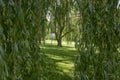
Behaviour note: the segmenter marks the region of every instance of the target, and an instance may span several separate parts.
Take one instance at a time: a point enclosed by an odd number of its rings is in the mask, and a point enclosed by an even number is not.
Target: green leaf
[[[16,43],[14,46],[14,50],[18,53],[19,52],[18,47],[18,45]]]
[[[13,0],[9,0],[9,5],[14,6],[15,4]]]
[[[3,54],[4,52],[4,51],[1,45],[0,48],[0,54]]]
[[[0,0],[0,6],[4,7],[5,5],[3,1],[4,0]]]
[[[27,39],[25,42],[25,45],[28,49],[29,47],[29,43]]]
[[[3,28],[0,24],[0,35],[4,34],[3,33]]]

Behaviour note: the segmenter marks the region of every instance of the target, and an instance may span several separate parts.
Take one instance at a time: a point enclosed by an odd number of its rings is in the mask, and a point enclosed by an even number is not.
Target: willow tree
[[[120,13],[118,8],[117,10],[117,0],[76,0],[76,5],[80,13],[82,22],[81,25],[82,25],[80,29],[80,38],[79,36],[80,41],[78,47],[78,53],[79,53],[76,59],[75,66],[75,74],[76,80],[119,80],[120,78],[120,38]]]
[[[70,33],[74,30],[70,25],[70,15],[73,3],[72,2],[74,1],[70,0],[56,0],[56,2],[55,0],[51,6],[50,11],[52,15],[51,17],[52,19],[51,18],[51,23],[54,24],[54,28],[53,29],[55,30],[51,30],[55,33],[56,36],[56,38],[58,45],[58,46],[62,46],[62,38],[66,36],[66,35]]]
[[[44,79],[43,80],[47,79],[47,76],[51,76],[47,74],[51,74],[50,69],[53,70],[50,68],[48,68],[52,65],[47,65],[48,63],[45,58],[40,52],[39,45],[40,47],[40,41],[42,29],[41,27],[44,27],[44,23],[41,22],[46,18],[45,16],[47,9],[48,6],[44,4],[50,4],[49,1],[47,2],[43,0],[0,0],[0,80],[40,80]],[[52,67],[55,69],[53,65]],[[41,4],[43,5],[38,5]],[[36,12],[38,11],[39,13]]]

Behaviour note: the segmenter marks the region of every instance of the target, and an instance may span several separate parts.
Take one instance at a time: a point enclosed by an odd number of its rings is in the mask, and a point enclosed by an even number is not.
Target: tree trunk
[[[60,47],[62,47],[62,39],[60,38],[58,39],[57,40],[57,45]]]

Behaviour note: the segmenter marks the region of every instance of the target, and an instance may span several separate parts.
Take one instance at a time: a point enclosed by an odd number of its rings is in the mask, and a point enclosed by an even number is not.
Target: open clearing
[[[54,60],[57,65],[57,67],[61,70],[57,72],[61,73],[59,74],[66,75],[63,79],[66,80],[71,79],[72,80],[74,73],[74,60],[76,55],[76,51],[74,47],[74,44],[72,43],[67,44],[66,42],[63,42],[63,47],[60,47],[56,46],[56,42],[54,41],[47,40],[45,45],[42,45],[41,48],[42,52],[48,57],[53,60]],[[70,78],[67,78],[68,77]]]

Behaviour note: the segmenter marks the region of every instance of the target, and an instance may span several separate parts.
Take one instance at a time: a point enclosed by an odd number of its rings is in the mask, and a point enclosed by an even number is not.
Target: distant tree
[[[62,0],[57,0],[57,1],[53,3],[53,5],[51,9],[52,16],[50,17],[52,17],[52,21],[51,21],[54,27],[52,31],[55,33],[57,42],[58,44],[58,46],[62,46],[62,41],[63,37],[64,37],[68,34],[74,31],[74,27],[72,26],[71,25],[71,21],[70,23],[71,16],[70,18],[71,14],[72,3],[73,5],[72,1],[64,0],[66,1]]]

